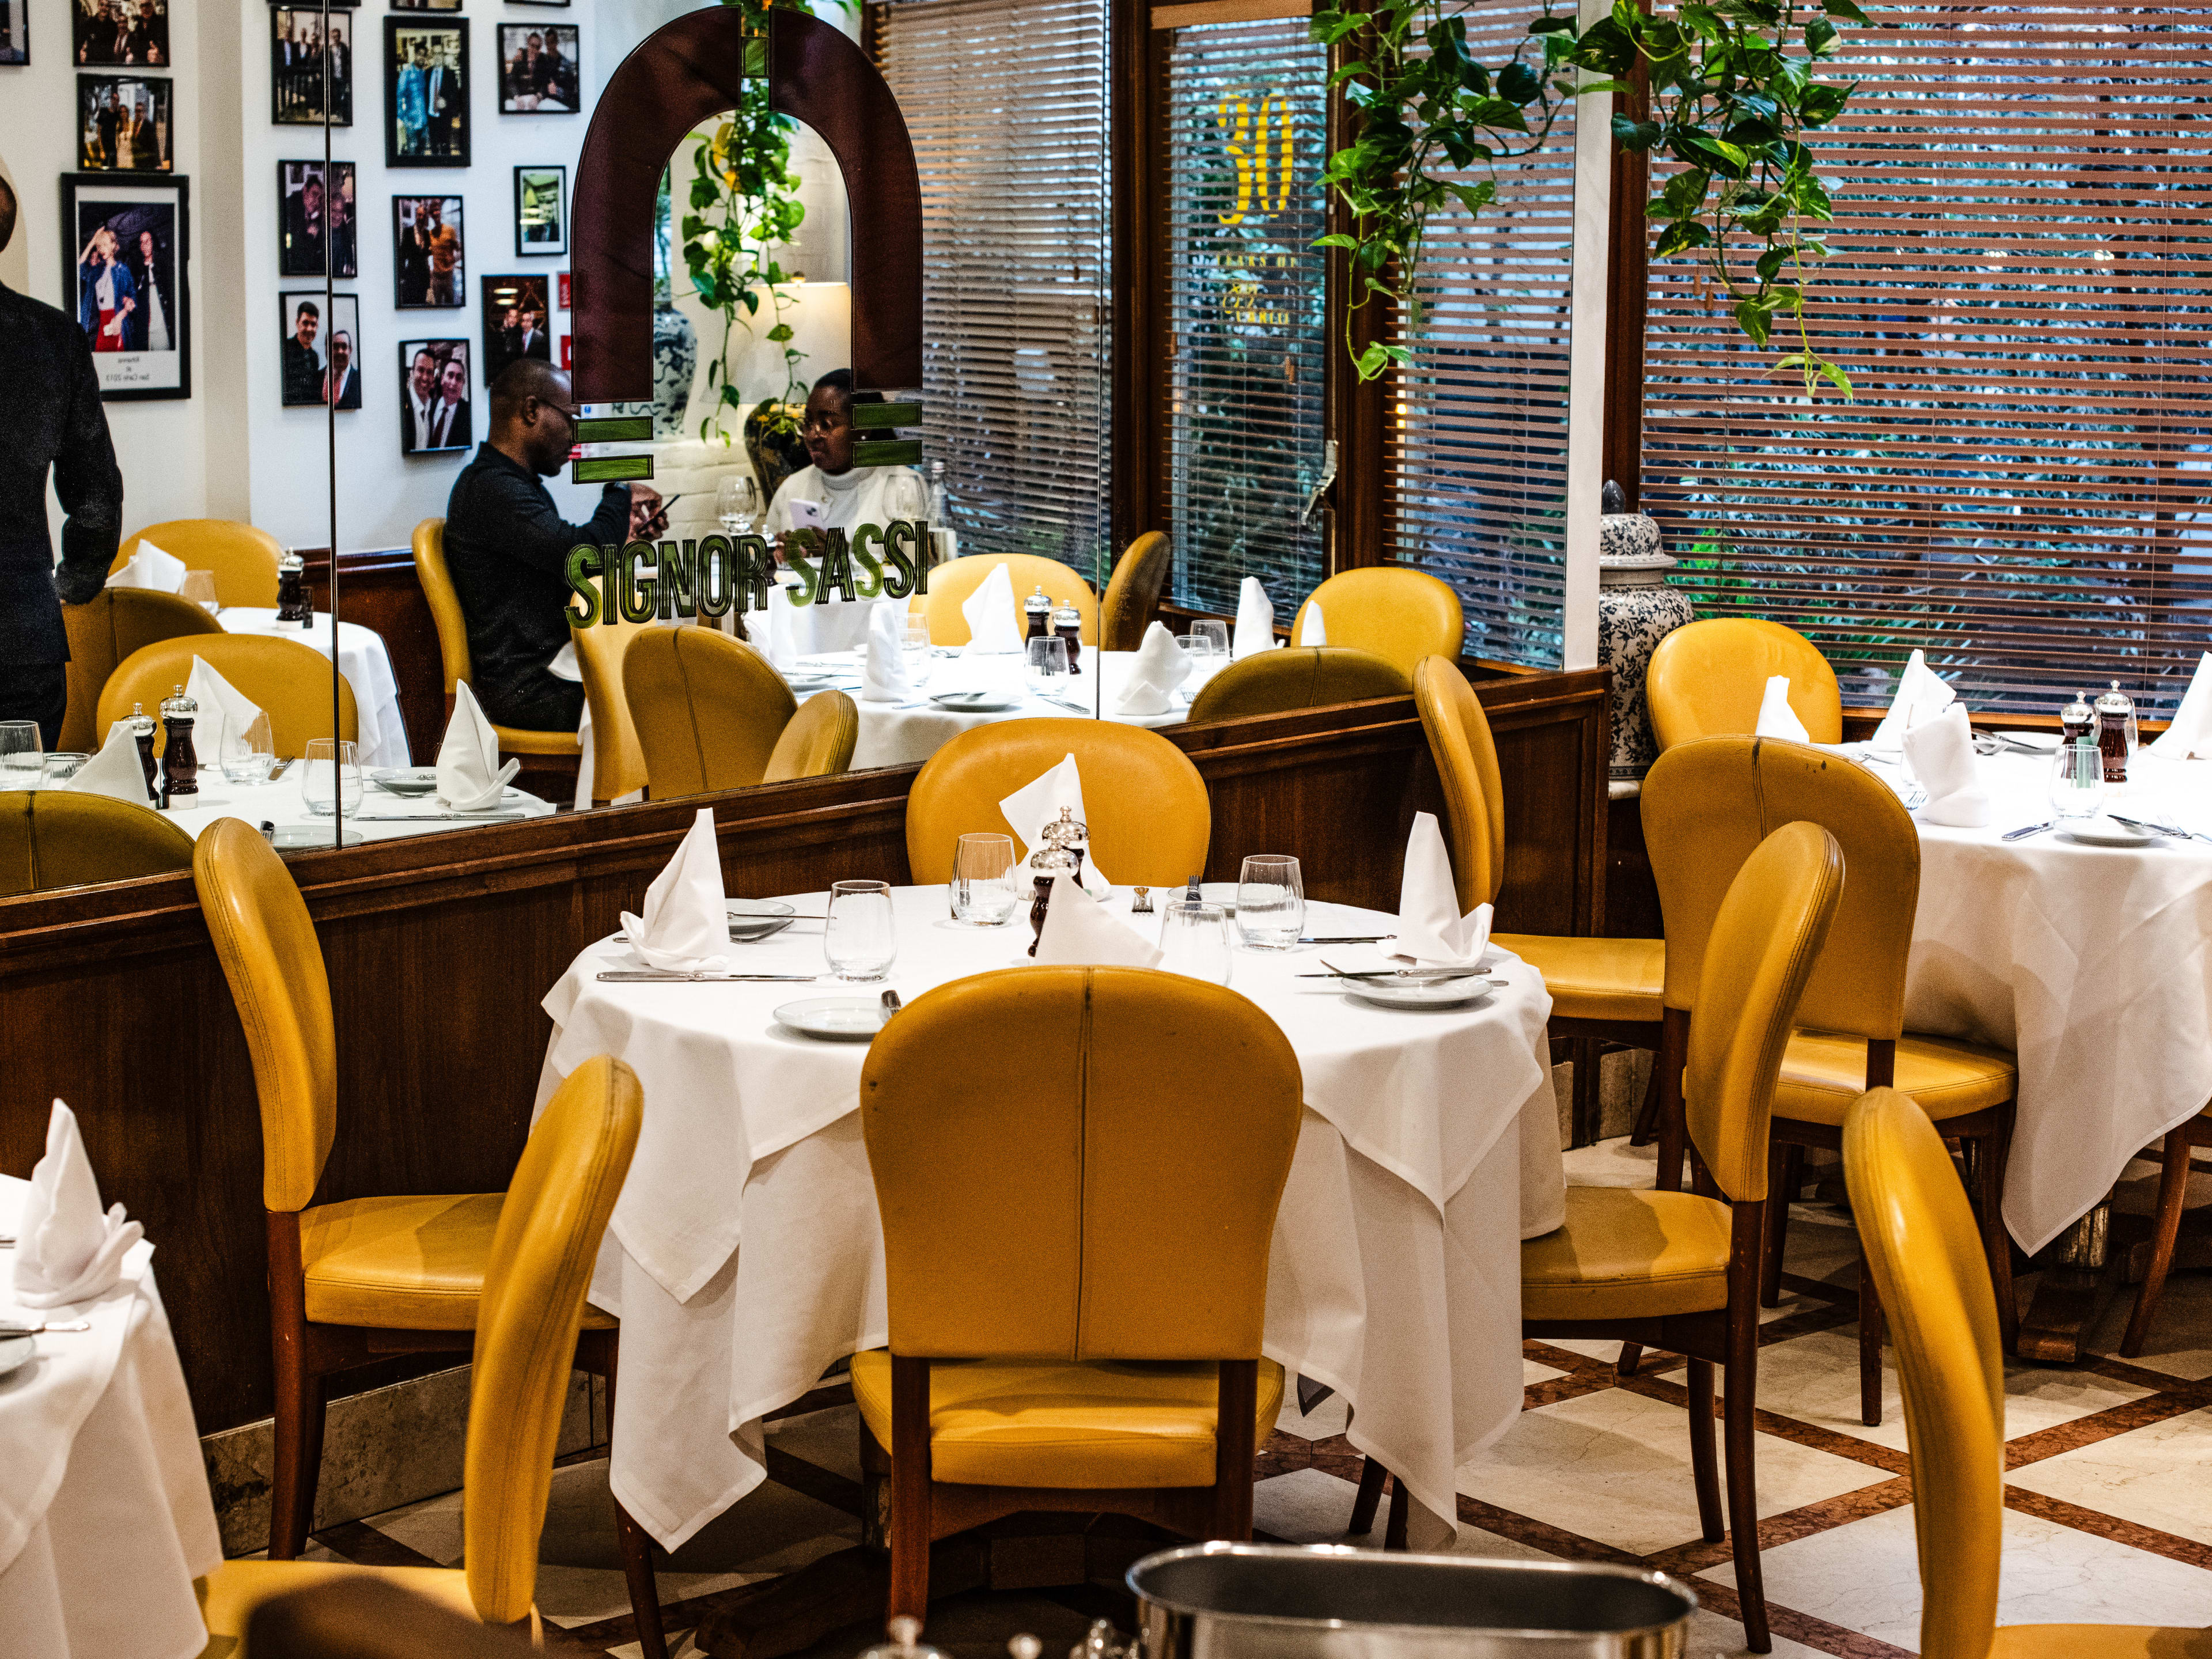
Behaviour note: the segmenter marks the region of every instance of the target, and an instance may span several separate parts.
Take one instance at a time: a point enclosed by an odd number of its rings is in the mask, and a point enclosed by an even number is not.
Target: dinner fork
[[[0,1339],[33,1336],[41,1334],[88,1333],[92,1328],[90,1321],[72,1321],[69,1322],[50,1322],[29,1326],[0,1323]]]

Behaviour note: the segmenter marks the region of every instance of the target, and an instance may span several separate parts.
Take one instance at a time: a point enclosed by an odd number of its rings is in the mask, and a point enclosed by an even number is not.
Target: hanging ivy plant
[[[1351,38],[1365,56],[1341,64],[1331,79],[1362,117],[1357,140],[1328,157],[1324,180],[1352,211],[1354,230],[1318,239],[1352,255],[1354,311],[1380,297],[1403,307],[1417,329],[1420,309],[1414,290],[1428,214],[1455,201],[1476,217],[1496,198],[1500,166],[1535,153],[1572,97],[1626,91],[1639,64],[1649,85],[1651,119],[1613,118],[1613,134],[1626,149],[1668,155],[1684,165],[1647,205],[1648,217],[1664,226],[1655,256],[1692,255],[1705,264],[1743,333],[1762,349],[1784,327],[1794,343],[1777,367],[1800,371],[1809,397],[1823,381],[1850,397],[1849,377],[1815,352],[1803,319],[1813,266],[1828,250],[1807,228],[1832,219],[1831,200],[1802,136],[1834,122],[1856,89],[1817,78],[1838,42],[1838,23],[1868,21],[1855,0],[1692,0],[1665,18],[1647,16],[1626,0],[1588,28],[1549,11],[1532,21],[1512,60],[1492,70],[1468,52],[1464,17],[1451,0],[1385,0],[1361,10],[1340,3],[1314,13],[1311,37],[1329,46]],[[1411,362],[1406,347],[1376,341],[1350,355],[1365,380]],[[1582,70],[1601,77],[1577,86]]]
[[[685,270],[703,305],[723,318],[722,343],[708,364],[708,386],[719,389],[715,406],[702,424],[700,438],[731,441],[725,415],[744,410],[738,389],[726,380],[727,354],[733,331],[741,319],[751,328],[766,301],[770,313],[764,337],[781,348],[787,381],[781,395],[763,401],[766,428],[772,433],[796,433],[799,420],[791,409],[805,399],[805,389],[798,370],[806,356],[792,343],[795,334],[784,313],[796,301],[787,285],[795,278],[778,261],[775,250],[789,243],[805,219],[805,207],[797,196],[802,180],[790,166],[790,136],[799,127],[794,118],[773,111],[765,79],[747,79],[738,107],[696,151],[682,231]],[[725,0],[763,30],[771,9],[811,9],[805,0]],[[854,0],[837,0],[848,10]]]

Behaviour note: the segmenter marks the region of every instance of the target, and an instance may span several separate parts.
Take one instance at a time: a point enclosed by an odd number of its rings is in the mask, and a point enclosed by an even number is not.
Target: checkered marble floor
[[[2212,1624],[2212,1504],[2203,1472],[2212,1464],[2212,1273],[2177,1274],[2142,1358],[2112,1358],[2133,1295],[2124,1291],[2106,1311],[2084,1362],[2069,1369],[2009,1366],[2006,1547],[2000,1621]],[[1893,1370],[1881,1427],[1858,1422],[1854,1242],[1845,1213],[1811,1202],[1794,1210],[1784,1302],[1763,1328],[1758,1469],[1767,1590],[1777,1654],[1879,1659],[1914,1651],[1920,1601],[1905,1433]],[[1690,1650],[1702,1657],[1743,1651],[1728,1545],[1700,1540],[1690,1474],[1681,1363],[1648,1358],[1643,1376],[1619,1378],[1613,1345],[1528,1343],[1523,1412],[1513,1429],[1459,1472],[1459,1550],[1470,1554],[1645,1563],[1686,1577],[1701,1597]],[[692,1655],[687,1631],[715,1597],[794,1570],[858,1541],[860,1490],[854,1411],[841,1390],[823,1389],[769,1428],[771,1480],[667,1561],[659,1583],[674,1654]],[[602,1459],[580,1459],[556,1471],[538,1595],[551,1653],[636,1656]],[[1301,1416],[1291,1401],[1261,1453],[1254,1511],[1261,1535],[1295,1542],[1343,1541],[1359,1466],[1334,1399]],[[1012,1634],[1032,1632],[1055,1655],[1077,1643],[1094,1616],[1128,1627],[1131,1604],[1117,1586],[1089,1584],[1060,1589],[962,1593],[933,1604],[927,1637],[958,1659],[996,1659]],[[456,1565],[461,1557],[460,1498],[454,1493],[319,1534],[313,1553],[366,1562]],[[846,1659],[880,1638],[879,1608],[856,1605],[852,1624],[810,1649],[811,1659]],[[1634,1181],[1638,1165],[1615,1145],[1569,1156],[1572,1180]],[[2146,1209],[2153,1170],[2136,1164],[2121,1207]],[[2191,1202],[2212,1201],[2212,1175],[2198,1175]]]

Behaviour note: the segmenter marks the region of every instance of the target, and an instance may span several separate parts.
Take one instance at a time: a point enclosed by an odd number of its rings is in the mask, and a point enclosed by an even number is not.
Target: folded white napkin
[[[1241,584],[1237,614],[1233,629],[1231,657],[1238,659],[1277,647],[1273,634],[1273,605],[1266,588],[1257,577],[1247,576]]]
[[[1299,625],[1297,645],[1302,647],[1325,647],[1328,643],[1326,629],[1322,609],[1317,600],[1310,600]]]
[[[188,569],[185,562],[142,538],[133,557],[108,578],[108,586],[132,587],[174,593],[179,592]]]
[[[1158,966],[1163,953],[1097,900],[1091,898],[1064,872],[1055,876],[1034,961],[1042,965],[1109,965],[1148,968]]]
[[[125,721],[114,722],[100,752],[60,787],[144,805],[150,805],[150,797],[135,737]]]
[[[1980,827],[1990,823],[1992,813],[1989,797],[1980,785],[1966,710],[1955,705],[1913,725],[1902,737],[1906,763],[1929,797],[1917,814],[1923,822],[1955,827]]]
[[[1061,808],[1069,808],[1075,822],[1086,823],[1080,777],[1072,752],[1041,776],[998,804],[1021,846],[1020,855],[1025,859],[1045,844],[1042,834],[1046,824],[1057,821]],[[1110,884],[1086,849],[1082,872],[1082,886],[1095,896],[1103,897],[1110,892]]]
[[[976,587],[961,606],[972,637],[965,650],[971,654],[1018,653],[1023,649],[1023,634],[1018,617],[1008,566],[1001,562]]]
[[[246,731],[264,711],[234,686],[204,659],[195,654],[185,692],[198,703],[194,735],[194,750],[202,765],[217,767],[226,758],[242,758],[251,751]]]
[[[1153,715],[1169,713],[1174,708],[1173,693],[1190,674],[1190,659],[1163,623],[1154,620],[1148,627],[1135,656],[1116,713],[1126,715]]]
[[[729,933],[726,905],[712,810],[702,807],[669,865],[648,886],[641,916],[626,912],[620,918],[634,957],[644,968],[682,971],[717,971],[727,964]]]
[[[866,637],[861,699],[867,702],[903,703],[917,696],[919,690],[907,661],[904,648],[904,631],[908,613],[895,605],[878,605],[870,614]]]
[[[1906,732],[1953,705],[1957,696],[1951,687],[1928,668],[1923,650],[1912,650],[1889,708],[1869,741],[1872,748],[1893,751],[1901,749]]]
[[[1485,902],[1463,916],[1458,910],[1454,877],[1437,817],[1425,811],[1416,814],[1405,858],[1397,936],[1382,947],[1389,957],[1412,960],[1419,967],[1472,967],[1479,964],[1488,942],[1493,907]]]
[[[1755,727],[1755,736],[1809,743],[1809,733],[1787,702],[1790,682],[1786,676],[1771,676],[1767,680]]]
[[[456,683],[456,704],[435,760],[438,799],[448,811],[471,811],[497,805],[504,787],[520,769],[520,757],[510,759],[503,768],[499,765],[497,739],[492,723],[483,714],[466,681]]]
[[[771,665],[787,673],[799,665],[799,653],[796,635],[798,613],[796,599],[797,585],[778,584],[771,589],[766,620],[764,649]]]
[[[2203,653],[2189,685],[2167,730],[2145,747],[2145,751],[2171,759],[2212,758],[2212,652]]]
[[[141,1224],[126,1220],[121,1203],[102,1212],[98,1188],[73,1113],[61,1100],[54,1100],[44,1156],[35,1167],[20,1213],[13,1273],[13,1298],[24,1308],[49,1309],[88,1300],[102,1293],[117,1282],[125,1255],[143,1237]]]

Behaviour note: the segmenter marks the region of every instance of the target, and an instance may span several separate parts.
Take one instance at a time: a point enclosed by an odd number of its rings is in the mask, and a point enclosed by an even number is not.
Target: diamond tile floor
[[[2006,1549],[2000,1615],[2003,1622],[2212,1623],[2212,1273],[2177,1274],[2142,1358],[2112,1358],[2133,1297],[2124,1290],[2106,1310],[2086,1360],[2074,1368],[2009,1367]],[[1855,1247],[1846,1213],[1810,1202],[1793,1211],[1786,1297],[1762,1334],[1759,1462],[1764,1559],[1777,1655],[1880,1659],[1915,1650],[1920,1601],[1904,1429],[1892,1371],[1881,1427],[1857,1422]],[[1699,1539],[1688,1465],[1680,1362],[1647,1358],[1644,1376],[1619,1379],[1610,1345],[1526,1345],[1524,1412],[1513,1429],[1459,1472],[1460,1551],[1474,1554],[1646,1562],[1688,1578],[1701,1597],[1690,1650],[1701,1659],[1743,1652],[1728,1545]],[[669,1560],[659,1581],[673,1654],[696,1655],[687,1634],[706,1598],[793,1571],[858,1540],[860,1492],[854,1409],[840,1390],[823,1389],[769,1429],[772,1480]],[[602,1459],[580,1459],[556,1471],[542,1551],[538,1598],[554,1654],[636,1656]],[[1254,1505],[1258,1532],[1286,1542],[1348,1541],[1346,1529],[1360,1462],[1345,1440],[1342,1402],[1330,1399],[1304,1417],[1291,1401],[1261,1453]],[[969,1591],[934,1603],[927,1637],[957,1659],[994,1659],[1015,1633],[1035,1633],[1054,1655],[1076,1644],[1094,1616],[1128,1626],[1131,1604],[1116,1585],[1085,1584],[1050,1590]],[[461,1553],[459,1495],[451,1494],[319,1534],[313,1553],[367,1562],[457,1565]],[[879,1608],[856,1605],[852,1624],[810,1649],[808,1659],[847,1659],[880,1638]],[[1617,1178],[1618,1148],[1569,1155],[1596,1182]],[[2134,1165],[2121,1207],[2146,1208],[2150,1165]]]

